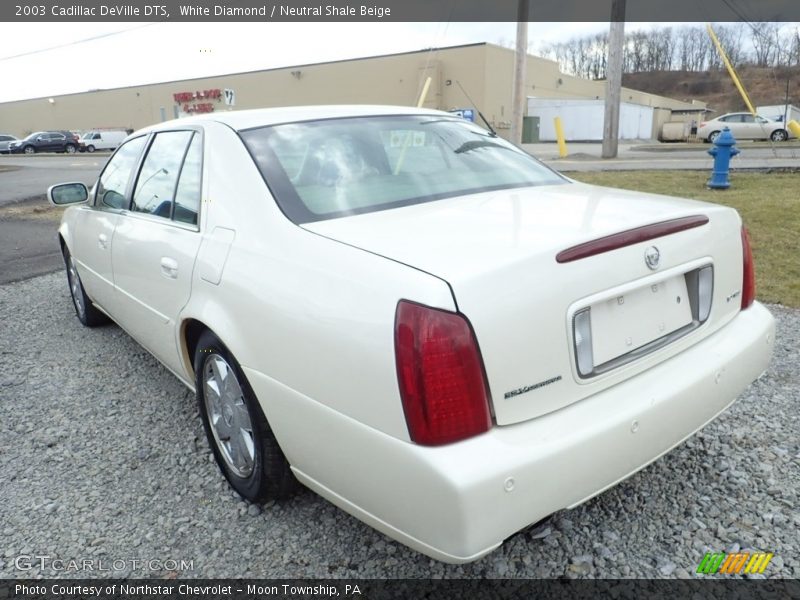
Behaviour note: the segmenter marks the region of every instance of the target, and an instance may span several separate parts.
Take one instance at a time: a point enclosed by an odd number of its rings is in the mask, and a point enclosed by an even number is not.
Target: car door
[[[739,140],[741,132],[741,114],[733,114],[718,118],[720,125],[719,129],[724,129],[724,127],[728,127],[731,134]]]
[[[94,190],[94,196],[91,203],[78,208],[75,217],[71,251],[78,264],[79,273],[85,289],[90,298],[115,318],[117,313],[114,301],[115,296],[111,258],[111,246],[117,222],[122,211],[128,207],[129,188],[147,138],[145,135],[131,140],[121,147],[110,159],[101,173]]]
[[[773,131],[777,128],[775,123],[763,117],[759,116],[755,116],[754,118],[757,129],[757,139],[769,139]]]
[[[44,132],[38,135],[33,141],[33,145],[35,146],[37,152],[45,152],[49,151],[50,138],[48,133]]]
[[[760,124],[757,123],[755,117],[751,114],[741,114],[741,120],[742,124],[740,126],[741,133],[737,137],[740,139],[757,139],[762,137],[761,128]]]
[[[152,138],[135,182],[130,208],[119,218],[112,243],[112,263],[120,313],[119,321],[136,339],[169,367],[180,374],[183,367],[178,349],[177,336],[178,315],[190,297],[192,271],[201,240],[198,217],[201,193],[202,153],[202,131],[189,129],[158,132]]]
[[[46,145],[46,151],[50,152],[54,152],[63,151],[65,143],[66,138],[64,135],[56,133],[51,133],[46,136],[47,138],[45,143]]]

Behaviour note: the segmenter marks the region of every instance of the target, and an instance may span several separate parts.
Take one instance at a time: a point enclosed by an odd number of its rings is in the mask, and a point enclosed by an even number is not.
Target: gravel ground
[[[191,394],[118,327],[111,325],[92,330],[81,327],[74,315],[62,272],[0,287],[0,577],[70,576],[415,578],[420,577],[690,577],[706,551],[758,550],[776,553],[765,575],[772,577],[800,577],[800,417],[797,410],[800,397],[800,310],[771,306],[779,322],[775,359],[767,375],[748,389],[730,411],[679,448],[618,486],[572,511],[559,512],[549,524],[513,537],[497,551],[471,565],[451,566],[434,561],[395,543],[306,490],[281,504],[249,505],[231,491],[213,462]],[[35,563],[28,571],[16,569],[17,556],[45,556],[65,560],[104,560],[105,572],[57,572]],[[191,561],[191,570],[168,561]]]

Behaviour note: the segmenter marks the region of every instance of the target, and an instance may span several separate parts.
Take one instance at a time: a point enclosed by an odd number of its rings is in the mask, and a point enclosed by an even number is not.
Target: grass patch
[[[731,189],[724,191],[709,190],[705,185],[711,173],[698,171],[615,171],[569,173],[570,177],[586,183],[701,200],[733,207],[739,212],[750,233],[756,266],[757,298],[762,301],[800,308],[800,173],[785,172],[767,173],[741,172],[731,174]]]

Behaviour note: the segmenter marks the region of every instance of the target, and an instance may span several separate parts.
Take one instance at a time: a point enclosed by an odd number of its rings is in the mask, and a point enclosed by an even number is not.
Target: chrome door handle
[[[176,279],[178,274],[178,263],[174,259],[167,257],[161,257],[161,268],[162,274],[169,278]]]
[[[98,245],[100,249],[106,249],[107,247],[108,239],[106,234],[105,233],[101,233],[98,237]]]

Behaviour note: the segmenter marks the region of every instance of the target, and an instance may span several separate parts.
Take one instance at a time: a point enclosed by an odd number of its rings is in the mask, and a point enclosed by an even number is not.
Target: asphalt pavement
[[[49,186],[64,182],[82,182],[88,185],[92,185],[109,156],[108,152],[90,154],[45,154],[28,156],[24,155],[0,155],[0,206],[35,197],[42,197]]]
[[[92,186],[109,155],[105,153],[86,154],[0,155],[0,284],[16,281],[55,271],[64,267],[56,237],[61,211],[48,206],[44,195],[48,187],[57,183],[78,181]]]
[[[61,269],[63,265],[56,239],[60,210],[48,209],[44,195],[48,186],[58,183],[79,181],[92,186],[108,158],[108,153],[74,154],[0,155],[0,284],[20,280]],[[560,158],[556,143],[525,144],[523,148],[557,170],[568,172],[581,171],[657,169],[712,170],[713,158],[707,154],[710,144],[660,144],[647,141],[621,142],[617,159],[602,159],[600,143],[567,143],[568,156]],[[742,152],[731,161],[731,169],[800,169],[800,145],[796,142],[778,144],[741,142],[737,146]]]

